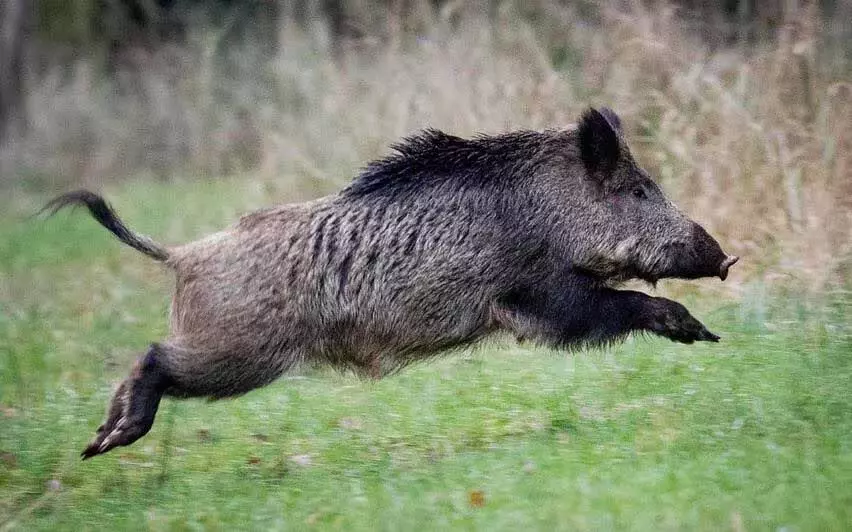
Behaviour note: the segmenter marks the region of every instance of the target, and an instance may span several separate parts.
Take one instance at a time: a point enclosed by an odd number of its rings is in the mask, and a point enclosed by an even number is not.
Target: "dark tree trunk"
[[[2,0],[0,4],[0,145],[4,142],[7,137],[23,128],[25,116],[22,108],[23,100],[23,80],[25,72],[25,59],[26,41],[29,37],[30,4],[29,0]]]

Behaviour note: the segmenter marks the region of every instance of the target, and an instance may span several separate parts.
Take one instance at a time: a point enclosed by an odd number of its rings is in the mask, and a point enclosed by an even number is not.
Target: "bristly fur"
[[[386,196],[412,192],[427,187],[445,184],[461,187],[477,187],[501,185],[511,181],[518,166],[532,159],[552,137],[544,133],[533,131],[522,131],[493,136],[480,135],[471,139],[464,139],[430,128],[406,138],[391,147],[394,153],[384,158],[369,163],[360,174],[341,194],[352,197],[364,196],[372,194]]]
[[[638,292],[612,289],[612,281],[717,275],[726,257],[717,242],[669,203],[629,154],[615,113],[588,111],[575,130],[513,133],[464,139],[429,129],[394,146],[394,154],[372,163],[343,192],[301,204],[284,205],[248,214],[228,229],[188,244],[167,249],[129,230],[100,196],[83,190],[60,196],[46,207],[55,211],[69,205],[86,205],[93,216],[123,242],[157,260],[166,260],[176,275],[168,338],[152,345],[114,395],[105,422],[83,454],[87,458],[136,441],[151,428],[161,397],[235,397],[267,384],[299,365],[325,364],[377,379],[412,364],[477,343],[499,332],[541,344],[564,349],[613,343],[634,332],[647,331],[681,342],[718,340],[679,303]]]

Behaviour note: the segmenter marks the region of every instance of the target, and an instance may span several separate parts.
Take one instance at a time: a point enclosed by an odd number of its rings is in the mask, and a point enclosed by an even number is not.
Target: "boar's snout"
[[[716,240],[702,227],[696,223],[693,223],[692,240],[692,246],[686,246],[692,248],[683,261],[676,261],[681,263],[680,273],[677,277],[689,278],[712,277],[718,276],[723,281],[727,278],[730,267],[738,261],[739,257],[726,254]]]

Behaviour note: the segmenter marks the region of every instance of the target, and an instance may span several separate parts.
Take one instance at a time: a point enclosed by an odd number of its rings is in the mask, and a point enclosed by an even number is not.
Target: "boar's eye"
[[[644,189],[640,187],[636,187],[632,192],[632,195],[635,197],[639,199],[646,199],[647,197],[646,193]]]

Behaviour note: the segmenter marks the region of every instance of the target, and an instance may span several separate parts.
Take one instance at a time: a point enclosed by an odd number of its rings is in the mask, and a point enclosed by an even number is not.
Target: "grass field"
[[[744,285],[741,300],[693,297],[689,307],[724,341],[715,345],[684,346],[640,337],[615,348],[566,354],[494,342],[375,383],[323,370],[292,376],[234,401],[165,401],[153,430],[135,445],[83,463],[78,456],[102,418],[113,385],[147,343],[165,335],[170,276],[155,263],[124,247],[83,212],[63,213],[47,221],[25,220],[47,198],[18,193],[0,203],[0,529],[142,529],[163,530],[300,529],[381,530],[460,529],[497,530],[839,530],[852,528],[852,297],[841,293],[815,299],[766,294],[760,284]],[[272,202],[277,193],[259,184],[224,181],[162,185],[131,181],[106,192],[128,224],[165,242],[180,242],[224,226],[246,210]]]

